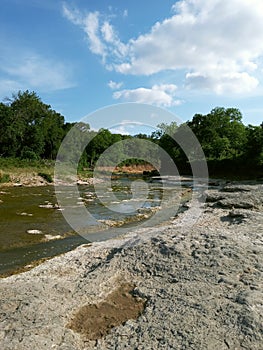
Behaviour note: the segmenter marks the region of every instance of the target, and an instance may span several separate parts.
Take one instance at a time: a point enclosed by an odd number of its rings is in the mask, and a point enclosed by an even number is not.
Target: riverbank
[[[186,226],[184,220],[186,213],[182,214],[165,226],[138,230],[118,239],[83,245],[72,251],[47,261],[28,272],[1,279],[0,344],[5,350],[50,349],[62,350],[117,349],[189,349],[210,350],[243,349],[262,350],[263,336],[263,189],[263,185],[227,185],[222,189],[208,191],[203,214],[193,226]]]
[[[21,160],[0,158],[0,187],[19,187],[24,186],[28,187],[45,186],[54,182],[54,168],[55,164],[54,161],[41,160],[37,161]],[[115,175],[134,174],[141,175],[145,172],[149,173],[155,169],[149,164],[135,164],[133,165],[116,167],[114,171]],[[94,179],[92,178],[93,172],[88,169],[79,171],[77,183],[82,184],[93,184]],[[110,170],[110,174],[112,170],[110,167],[105,167],[100,169],[106,173]],[[70,179],[71,184],[74,181]]]
[[[53,181],[54,165],[54,161],[44,160],[26,160],[7,158],[0,158],[0,187],[26,186],[30,187],[41,186],[45,186],[49,184]]]

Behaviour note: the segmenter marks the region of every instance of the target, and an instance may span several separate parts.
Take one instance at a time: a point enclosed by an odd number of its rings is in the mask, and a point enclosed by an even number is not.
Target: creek
[[[55,256],[73,249],[81,244],[87,243],[88,239],[76,233],[66,221],[58,205],[54,186],[31,187],[1,187],[0,192],[0,274],[5,274],[13,271],[32,262],[43,258]],[[88,210],[96,220],[105,221],[109,221],[117,226],[121,223],[127,225],[145,219],[146,215],[138,214],[139,211],[121,214],[120,206],[131,199],[131,184],[135,178],[125,176],[112,179],[112,185],[105,193],[104,203],[98,198],[92,185],[82,185],[78,187],[79,191],[79,197],[76,206],[84,203]],[[153,180],[147,179],[148,193],[140,209],[140,212],[150,212],[159,207],[163,196],[163,184],[159,179]],[[114,212],[107,208],[107,198],[111,198],[112,191],[117,199],[118,211]],[[179,192],[181,188],[180,186],[172,186],[171,190]],[[106,239],[107,232],[97,240]]]

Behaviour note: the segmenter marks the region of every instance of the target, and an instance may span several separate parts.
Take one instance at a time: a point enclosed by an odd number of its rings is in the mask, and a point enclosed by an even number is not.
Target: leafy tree
[[[250,125],[246,128],[247,134],[247,139],[246,156],[247,160],[251,163],[262,165],[263,165],[263,123],[259,126],[254,126]]]
[[[243,154],[246,141],[246,131],[245,127],[242,123],[242,115],[238,109],[232,108],[227,109],[220,107],[216,107],[208,115],[196,114],[191,121],[187,123],[194,133],[200,142],[205,154],[208,159],[232,159]]]
[[[15,126],[12,125],[13,115],[10,107],[3,103],[0,103],[0,156],[3,157],[12,157],[16,156],[16,150],[19,145],[18,144],[15,139]]]
[[[4,156],[25,158],[32,159],[36,159],[42,157],[54,159],[61,141],[64,135],[63,125],[64,123],[64,117],[52,110],[50,106],[42,102],[35,92],[29,92],[28,90],[24,92],[19,91],[17,94],[13,94],[12,98],[6,99],[6,103],[1,103],[0,108],[0,126],[2,131],[0,138],[0,148],[1,152]]]
[[[28,90],[24,92],[19,91],[17,95],[13,95],[10,105],[12,111],[13,119],[13,123],[12,123],[16,130],[13,130],[16,136],[16,141],[20,141],[17,150],[17,156],[23,156],[24,152],[30,150],[35,153],[36,156],[38,156],[43,152],[44,146],[44,136],[42,130],[42,122],[48,111],[50,107],[42,102],[35,92],[29,92]]]
[[[101,129],[94,135],[93,133],[93,136],[91,140],[86,148],[87,158],[91,167],[94,167],[95,164],[101,154],[112,145],[117,142],[122,140],[121,135],[117,134],[112,134],[109,130],[105,129]],[[111,161],[116,157],[113,153],[111,158],[110,154],[106,156],[104,160],[106,162],[105,165],[110,165]],[[118,149],[118,153],[119,152],[123,151],[119,148]],[[115,151],[116,153],[116,148]]]
[[[176,131],[178,127],[177,123],[173,121],[169,124],[163,123],[158,124],[157,126],[158,130],[154,131],[151,135],[151,137],[154,141],[155,140],[159,139],[166,134],[172,136]]]
[[[87,166],[87,162],[85,150],[86,146],[89,142],[92,136],[92,132],[90,132],[90,125],[82,122],[78,122],[80,123],[68,124],[66,126],[66,137],[63,141],[63,146],[59,153],[59,160],[64,162],[77,164],[80,162],[82,166]]]
[[[41,156],[48,159],[55,159],[56,156],[60,145],[62,140],[64,136],[64,128],[63,130],[64,122],[64,117],[58,113],[54,111],[49,111],[45,118],[43,120],[42,124],[42,128],[44,139],[44,148],[42,153]]]

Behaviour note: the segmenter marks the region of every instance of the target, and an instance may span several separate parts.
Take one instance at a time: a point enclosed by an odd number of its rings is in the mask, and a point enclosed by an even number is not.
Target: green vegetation
[[[168,152],[179,168],[179,170],[189,174],[191,171],[189,161],[189,157],[191,161],[200,159],[195,151],[192,140],[193,136],[189,132],[187,125],[191,129],[201,145],[206,158],[209,170],[209,174],[213,176],[229,176],[236,175],[239,177],[255,177],[263,175],[263,123],[259,126],[245,126],[242,122],[242,114],[238,109],[217,107],[213,109],[210,113],[206,115],[198,114],[194,115],[193,119],[179,126],[171,133],[162,135],[158,141],[160,146]],[[184,141],[184,145],[187,150],[187,156],[173,139],[180,139]]]
[[[10,182],[11,178],[10,180],[10,175],[5,173],[1,173],[0,171],[0,183],[6,183]]]
[[[235,174],[246,176],[262,176],[263,158],[263,123],[259,126],[245,126],[242,122],[241,112],[235,108],[215,107],[208,115],[195,114],[191,120],[179,126],[174,121],[169,125],[161,123],[158,130],[150,135],[139,134],[132,137],[127,135],[113,134],[108,129],[101,129],[97,132],[91,130],[89,124],[83,123],[65,123],[64,117],[55,111],[48,105],[42,102],[35,92],[19,92],[0,104],[0,165],[1,173],[0,182],[6,182],[11,181],[8,173],[13,175],[17,168],[25,172],[35,172],[51,183],[54,164],[61,142],[70,130],[71,137],[66,139],[65,151],[60,153],[60,161],[74,163],[78,160],[78,172],[83,176],[90,176],[91,172],[102,153],[111,148],[101,165],[106,166],[116,165],[116,158],[123,165],[141,164],[147,161],[156,164],[157,145],[169,154],[179,170],[181,174],[191,173],[189,161],[199,160],[199,156],[193,146],[193,136],[189,131],[189,126],[201,145],[208,163],[210,175],[227,176]],[[183,142],[186,155],[175,139]],[[138,152],[138,145],[140,158],[133,159],[134,152]],[[137,144],[138,140],[145,140],[150,141]],[[114,149],[109,147],[115,143]]]
[[[6,157],[8,158],[0,157],[0,171],[1,173],[1,169],[8,172],[9,173],[13,174],[26,173],[40,173],[38,172],[46,173],[52,175],[55,162],[56,161],[44,159],[33,160],[27,159],[14,158]]]
[[[50,108],[50,106],[43,103],[34,91],[31,93],[28,91],[23,92],[19,91],[17,95],[13,95],[12,99],[8,99],[6,104],[0,103],[0,129],[5,131],[0,133],[0,153],[1,157],[14,157],[24,159],[37,160],[41,158],[51,159],[55,159],[60,144],[65,134],[65,130],[64,117]]]
[[[10,172],[11,171],[15,168],[19,168],[25,172],[29,169],[29,171],[33,169],[44,172],[47,171],[54,166],[55,162],[56,161],[45,159],[32,160],[28,159],[12,158],[8,157],[6,158],[4,157],[0,157],[0,169],[4,168]]]
[[[52,176],[49,174],[41,172],[40,173],[39,171],[38,176],[40,176],[49,183],[52,183],[53,181]]]

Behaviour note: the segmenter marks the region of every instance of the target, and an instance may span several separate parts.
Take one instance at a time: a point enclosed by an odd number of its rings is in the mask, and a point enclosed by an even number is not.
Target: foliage
[[[19,168],[26,170],[31,168],[38,169],[41,171],[43,170],[44,172],[54,166],[54,162],[53,160],[41,159],[35,160],[16,158],[0,157],[0,169],[8,169],[8,171],[12,172],[15,168]]]
[[[259,126],[254,126],[250,125],[246,128],[247,136],[247,146],[245,150],[246,158],[255,164],[263,165],[263,123]]]
[[[201,155],[196,146],[195,136],[199,142],[205,155],[208,165],[210,175],[227,175],[236,173],[240,175],[257,176],[263,173],[263,123],[259,126],[250,126],[246,127],[242,122],[242,114],[237,108],[228,108],[216,107],[208,115],[195,114],[192,120],[174,129],[173,133],[161,133],[158,142],[161,147],[166,150],[178,167],[180,172],[191,173],[191,168],[187,164],[191,161],[197,161],[202,159]],[[165,126],[161,128],[165,131]],[[190,128],[193,132],[188,132]],[[167,125],[166,130],[169,130]]]
[[[73,164],[78,163],[78,172],[85,172],[89,169],[93,169],[99,158],[103,160],[102,164],[106,166],[116,165],[116,160],[126,164],[140,164],[146,161],[151,162],[157,166],[163,156],[157,152],[158,146],[171,157],[165,164],[169,173],[171,163],[175,162],[180,171],[187,173],[190,171],[189,161],[199,161],[202,157],[201,151],[195,146],[198,139],[208,163],[210,173],[233,172],[238,171],[248,173],[253,169],[260,174],[263,166],[263,123],[259,126],[245,126],[242,122],[242,114],[238,109],[218,107],[213,109],[207,115],[195,114],[191,120],[178,126],[174,121],[169,124],[161,123],[157,126],[158,130],[150,135],[140,134],[133,136],[117,134],[112,134],[108,129],[91,130],[88,123],[65,123],[63,116],[52,109],[50,105],[43,103],[37,94],[28,90],[24,92],[19,91],[0,105],[0,168],[10,169],[14,166],[23,168],[35,166],[39,169],[39,173],[48,180],[52,180],[49,174],[48,167],[53,164],[63,139],[65,140],[59,160]],[[107,149],[107,157],[100,157]],[[139,149],[139,157],[134,160],[134,154],[138,154]],[[3,180],[9,180],[6,175]]]
[[[0,172],[0,183],[7,183],[11,181],[10,176],[9,174],[3,173]]]
[[[49,183],[52,183],[53,181],[53,180],[50,174],[45,173],[41,172],[40,173],[39,171],[38,176],[40,176]]]
[[[50,106],[42,102],[35,92],[31,92],[27,91],[23,92],[19,91],[16,95],[14,94],[11,99],[7,99],[7,104],[0,103],[0,129],[2,130],[0,138],[0,155],[6,157],[18,157],[24,159],[32,159],[47,158],[54,159],[60,144],[64,135],[63,124],[64,126],[64,117],[52,110]]]
[[[242,116],[239,110],[234,108],[230,108],[226,109],[221,107],[218,107],[213,109],[210,113],[206,115],[196,114],[191,121],[187,123],[198,139],[202,147],[207,159],[233,159],[243,154],[245,143],[246,145],[246,131],[245,127],[242,123]]]

